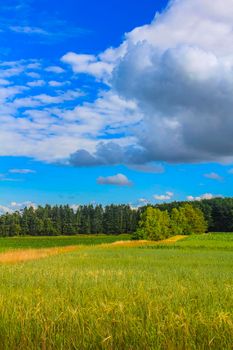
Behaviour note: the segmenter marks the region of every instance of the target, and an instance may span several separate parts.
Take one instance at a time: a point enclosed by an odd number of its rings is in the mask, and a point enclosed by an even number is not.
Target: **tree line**
[[[94,234],[103,233],[108,234],[135,233],[139,227],[141,215],[147,210],[148,206],[141,207],[136,210],[127,205],[109,205],[104,207],[101,205],[88,205],[80,206],[75,210],[68,205],[62,206],[53,206],[47,205],[44,207],[40,206],[36,209],[31,207],[18,212],[5,214],[0,216],[0,236],[31,235],[37,236],[48,235],[60,235],[87,234]],[[163,212],[167,212],[168,216],[174,215],[173,208],[178,210],[186,204],[190,205],[194,208],[201,210],[207,223],[207,230],[210,232],[233,232],[233,198],[216,198],[214,199],[190,202],[177,202],[167,203],[150,206]],[[176,234],[181,233],[176,227]]]
[[[63,206],[53,206],[47,205],[44,207],[40,206],[36,208],[31,207],[11,214],[10,213],[0,216],[0,236],[7,236],[26,235],[39,236],[46,235],[50,236],[61,235],[88,234],[100,234],[98,233],[112,234],[131,233],[135,232],[137,226],[139,213],[131,208],[129,205],[111,205],[104,207],[100,205],[95,206],[91,205],[81,206],[76,210],[67,205]]]
[[[220,198],[206,199],[199,201],[195,201],[191,202],[192,206],[201,210],[207,223],[209,232],[233,232],[233,198],[232,197],[228,198]],[[160,204],[155,206],[157,208],[161,210],[167,210],[169,214],[173,208],[178,208],[190,202],[185,202],[176,202]]]

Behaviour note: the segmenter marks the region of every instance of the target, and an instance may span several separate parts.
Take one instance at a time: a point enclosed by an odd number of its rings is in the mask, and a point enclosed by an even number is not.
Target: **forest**
[[[61,235],[88,234],[97,234],[101,233],[110,234],[133,233],[136,229],[139,217],[139,212],[131,209],[129,205],[111,205],[104,207],[101,205],[92,206],[94,205],[80,206],[76,211],[68,205],[62,206],[53,206],[47,205],[44,207],[38,206],[36,209],[32,207],[26,208],[24,210],[0,216],[0,236],[9,236],[24,235],[41,236],[45,235],[52,236]]]
[[[79,206],[76,211],[68,205],[60,206],[52,206],[48,205],[35,208],[30,207],[13,213],[7,213],[0,216],[0,236],[15,236],[19,235],[46,236],[85,234],[96,234],[100,233],[111,234],[118,234],[127,233],[132,234],[136,232],[138,228],[142,214],[144,213],[148,206],[137,208],[139,209],[132,208],[128,205],[112,205],[107,206],[97,205],[89,205]],[[174,208],[178,209],[182,207],[187,203],[200,210],[203,214],[204,218],[207,223],[207,231],[212,232],[233,232],[233,198],[216,198],[214,199],[190,202],[174,202],[155,205],[150,207],[166,211],[170,216]]]

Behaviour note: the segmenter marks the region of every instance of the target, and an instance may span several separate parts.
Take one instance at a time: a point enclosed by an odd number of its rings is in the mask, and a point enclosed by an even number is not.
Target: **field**
[[[118,350],[135,349],[172,349],[218,349],[224,350],[233,349],[233,234],[214,234],[210,235],[191,236],[184,239],[158,244],[144,243],[137,245],[126,242],[112,244],[110,242],[127,240],[128,236],[114,237],[110,236],[90,237],[26,238],[0,239],[2,254],[20,248],[24,250],[35,248],[75,247],[70,251],[64,251],[39,259],[17,263],[0,263],[0,350],[23,349],[113,349]]]
[[[79,245],[94,245],[104,243],[111,243],[119,240],[129,240],[131,235],[122,235],[118,236],[108,235],[77,235],[75,236],[69,236],[39,237],[34,237],[28,236],[22,237],[0,238],[0,253],[8,250],[19,249],[25,249],[32,248],[30,249],[46,248],[59,247]]]

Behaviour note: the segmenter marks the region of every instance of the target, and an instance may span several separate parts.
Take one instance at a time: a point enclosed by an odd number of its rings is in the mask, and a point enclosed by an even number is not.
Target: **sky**
[[[79,205],[93,203],[127,203],[135,207],[149,203],[159,203],[176,200],[194,200],[233,195],[233,54],[233,5],[232,0],[162,0],[131,1],[127,0],[65,0],[0,0],[0,192],[0,212],[13,211],[30,205],[61,204]]]

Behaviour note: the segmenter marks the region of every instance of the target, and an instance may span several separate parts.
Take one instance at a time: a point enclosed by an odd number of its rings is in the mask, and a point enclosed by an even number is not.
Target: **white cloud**
[[[15,96],[19,95],[24,92],[27,88],[22,86],[16,86],[16,85],[14,86],[0,87],[0,101],[3,102],[7,100],[12,100]]]
[[[36,173],[36,171],[31,169],[11,169],[10,168],[9,173],[16,174],[31,174]]]
[[[22,155],[48,161],[61,161],[77,166],[104,164],[125,164],[138,170],[154,172],[163,170],[156,162],[172,162],[233,161],[233,146],[232,142],[233,126],[232,112],[233,108],[233,31],[232,27],[233,7],[232,0],[189,0],[174,0],[163,14],[157,14],[151,23],[135,29],[126,35],[122,44],[117,48],[109,48],[97,55],[86,55],[70,52],[63,56],[62,62],[70,65],[75,74],[89,74],[107,84],[108,91],[100,92],[95,102],[80,102],[78,90],[64,90],[61,86],[58,92],[55,74],[63,73],[66,80],[69,73],[59,66],[54,65],[44,68],[42,61],[0,62],[0,77],[4,83],[0,86],[1,118],[0,141],[0,155]],[[37,96],[31,90],[33,82],[22,81],[22,86],[4,84],[9,78],[26,76],[30,69],[41,69],[35,73],[41,75],[49,71],[50,90],[54,87],[53,93],[45,91]],[[95,84],[96,88],[103,85]]]
[[[154,199],[160,201],[165,201],[170,200],[174,197],[174,193],[172,192],[167,191],[166,194],[162,195],[157,195],[157,194],[153,196]]]
[[[70,82],[62,81],[63,82],[55,81],[49,81],[49,86],[54,87],[60,87],[69,83]]]
[[[55,73],[60,74],[65,72],[65,70],[59,66],[50,66],[48,67],[44,70],[51,73]]]
[[[206,178],[218,181],[221,181],[223,178],[218,174],[214,172],[210,172],[212,173],[204,174],[204,178],[205,176]]]
[[[79,209],[80,205],[81,204],[73,204],[69,206],[71,207],[70,208],[74,210],[76,213],[78,209]]]
[[[13,213],[13,210],[11,208],[1,205],[0,206],[0,215],[8,213]]]
[[[8,177],[6,174],[0,174],[0,182],[16,182],[21,181],[21,180],[13,178]]]
[[[78,54],[71,52],[68,53],[62,57],[62,62],[66,63],[71,65],[74,72],[77,73],[83,73],[92,75],[99,79],[104,79],[110,76],[114,67],[111,63],[103,61],[97,58],[96,56],[92,55],[88,55]]]
[[[220,198],[223,196],[221,195],[215,195],[211,193],[206,193],[204,194],[196,197],[194,196],[187,196],[187,200],[190,201],[198,201],[211,199],[216,198]]]
[[[40,69],[41,67],[41,63],[38,61],[34,61],[34,62],[27,64],[27,69]]]
[[[0,86],[6,86],[11,84],[10,81],[9,81],[5,79],[0,79]]]
[[[103,185],[108,185],[125,186],[131,186],[132,184],[132,183],[125,175],[121,174],[117,174],[117,175],[105,177],[100,177],[97,179],[97,183]]]
[[[20,74],[24,72],[25,67],[22,61],[18,61],[14,62],[8,61],[10,62],[0,62],[0,78],[3,79],[9,78],[20,75]]]
[[[149,204],[151,202],[147,199],[145,198],[141,198],[137,200],[139,201],[138,202],[139,206],[141,206]]]
[[[68,90],[65,92],[60,93],[56,96],[46,95],[48,94],[42,94],[34,96],[33,95],[33,100],[39,101],[44,104],[58,104],[67,101],[75,100],[75,99],[80,97],[83,96],[83,92],[77,89],[78,90]]]
[[[67,101],[71,101],[83,96],[83,93],[79,90],[68,90],[65,92],[58,92],[57,96],[53,96],[43,93],[44,94],[34,95],[29,97],[17,98],[13,101],[13,105],[17,108],[24,108],[26,107],[31,108],[39,106],[48,105],[59,104],[63,103]]]
[[[63,62],[69,63],[76,73],[86,73],[105,80],[110,84],[114,92],[123,98],[135,101],[138,107],[138,112],[143,115],[142,122],[133,131],[137,145],[143,148],[145,162],[158,161],[176,162],[227,161],[233,160],[232,134],[233,130],[232,114],[233,106],[233,78],[232,74],[233,64],[233,39],[232,18],[233,6],[231,0],[215,0],[214,5],[212,0],[173,0],[165,12],[156,16],[152,23],[135,29],[126,35],[124,43],[117,49],[110,49],[97,56],[69,53],[62,58]]]
[[[128,167],[133,170],[142,172],[149,173],[160,174],[165,172],[165,168],[160,164],[157,164],[150,163],[146,164],[139,164],[129,165]]]
[[[37,206],[36,204],[30,201],[21,202],[21,203],[13,201],[8,205],[7,206],[1,205],[0,206],[0,215],[6,214],[7,213],[12,214],[13,212],[23,210],[25,208],[29,208],[31,207],[35,209]]]
[[[37,81],[28,82],[27,85],[31,87],[41,87],[45,85],[47,83],[43,80],[35,80]]]
[[[20,202],[22,203],[18,202],[14,202],[14,201],[10,203],[10,209],[13,211],[20,210],[25,208],[29,208],[31,207],[35,209],[36,207],[37,209],[37,204],[34,203],[30,201]]]
[[[38,27],[22,26],[10,26],[9,29],[14,32],[25,34],[31,34],[44,35],[48,35],[49,33],[43,29]]]
[[[26,72],[26,75],[30,77],[35,79],[39,79],[40,78],[40,74],[36,72]]]

